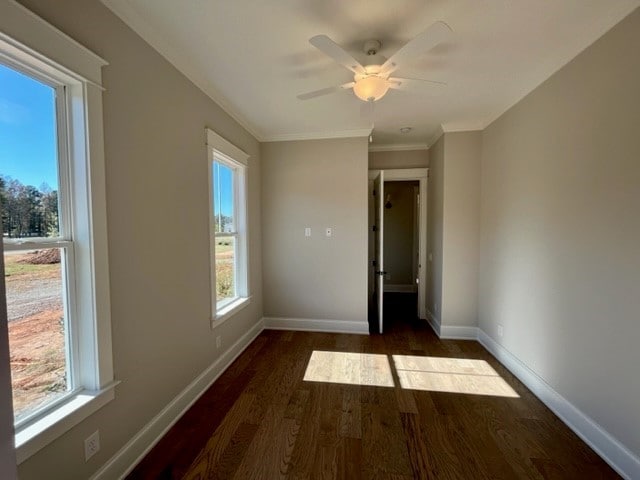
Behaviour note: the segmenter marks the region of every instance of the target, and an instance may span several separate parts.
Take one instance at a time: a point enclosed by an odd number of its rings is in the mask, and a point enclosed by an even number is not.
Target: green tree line
[[[59,229],[58,206],[58,192],[51,189],[45,182],[38,188],[28,185],[23,185],[20,181],[0,175],[0,205],[2,221],[2,229],[4,236],[12,238],[37,237],[46,237],[57,236]]]

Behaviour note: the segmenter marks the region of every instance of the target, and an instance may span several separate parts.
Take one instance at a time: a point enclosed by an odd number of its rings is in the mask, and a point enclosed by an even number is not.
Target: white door
[[[379,332],[383,334],[383,308],[384,286],[384,257],[383,253],[384,225],[384,172],[382,170],[374,181],[375,205],[375,260],[376,262],[374,271],[375,275],[374,280],[376,301],[377,301],[378,312]]]

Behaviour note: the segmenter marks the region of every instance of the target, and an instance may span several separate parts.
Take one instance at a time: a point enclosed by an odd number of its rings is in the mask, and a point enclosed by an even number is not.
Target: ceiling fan
[[[344,90],[353,89],[354,94],[360,99],[371,104],[384,96],[391,89],[403,89],[414,84],[428,83],[438,85],[445,85],[444,83],[430,80],[395,77],[391,77],[392,73],[402,66],[404,62],[412,57],[427,51],[446,39],[451,32],[451,28],[445,22],[437,21],[416,37],[407,43],[388,59],[378,53],[382,43],[376,40],[367,40],[364,45],[364,51],[368,56],[364,66],[326,35],[318,35],[311,38],[310,43],[338,63],[354,73],[354,81],[337,86],[329,87],[298,95],[297,99],[306,100]]]

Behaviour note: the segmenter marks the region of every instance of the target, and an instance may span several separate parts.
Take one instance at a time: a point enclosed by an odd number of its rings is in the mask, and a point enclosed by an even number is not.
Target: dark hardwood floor
[[[276,331],[264,331],[150,452],[127,478],[136,479],[267,479],[285,478],[396,479],[582,479],[619,478],[614,471],[541,403],[537,398],[475,341],[440,341],[425,322],[415,319],[411,303],[402,294],[389,296],[385,313],[386,334],[370,336]]]

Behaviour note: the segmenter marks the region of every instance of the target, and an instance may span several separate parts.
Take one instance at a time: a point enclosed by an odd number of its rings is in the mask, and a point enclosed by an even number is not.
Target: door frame
[[[427,319],[427,213],[427,195],[429,168],[413,168],[409,169],[383,169],[384,173],[384,181],[419,181],[419,202],[418,225],[419,232],[418,291],[418,315],[420,319]],[[381,170],[377,169],[368,171],[368,178],[371,182],[377,177]],[[370,269],[375,267],[369,266]]]

